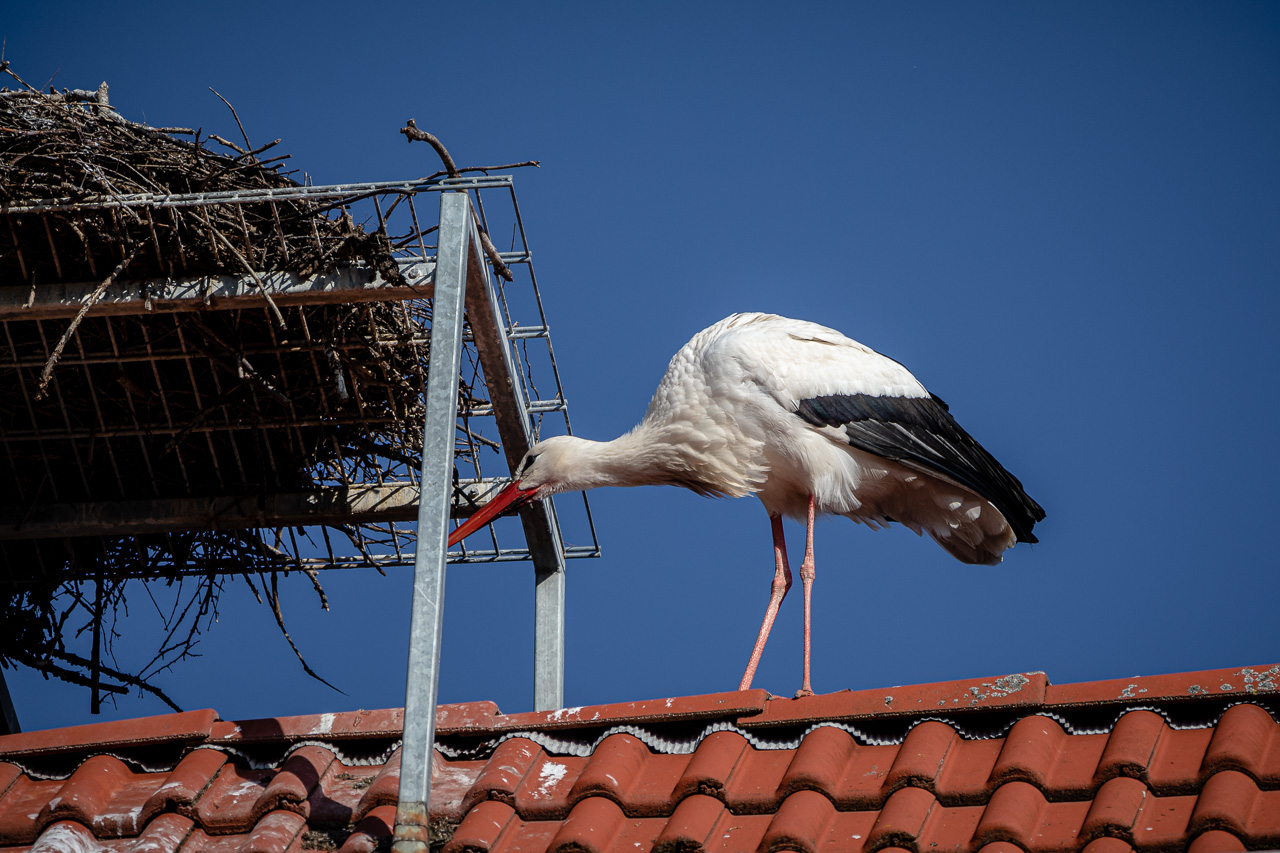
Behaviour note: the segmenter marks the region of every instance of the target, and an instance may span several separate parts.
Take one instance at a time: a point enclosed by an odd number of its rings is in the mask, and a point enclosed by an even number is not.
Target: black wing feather
[[[1033,543],[1038,541],[1032,532],[1033,525],[1045,517],[1045,512],[1024,490],[1019,480],[1009,472],[957,423],[942,400],[934,396],[917,398],[856,394],[813,397],[800,402],[796,414],[815,427],[843,427],[851,446],[923,471],[940,474],[969,489],[996,506],[1008,521],[1019,541]]]

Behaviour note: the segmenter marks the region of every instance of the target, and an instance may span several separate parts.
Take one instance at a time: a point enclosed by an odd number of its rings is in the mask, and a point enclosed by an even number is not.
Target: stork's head
[[[527,504],[559,492],[582,487],[573,485],[572,478],[565,475],[574,469],[572,451],[575,439],[567,435],[547,439],[532,446],[520,462],[515,479],[451,534],[448,541],[449,546],[453,546],[500,516],[517,510]]]

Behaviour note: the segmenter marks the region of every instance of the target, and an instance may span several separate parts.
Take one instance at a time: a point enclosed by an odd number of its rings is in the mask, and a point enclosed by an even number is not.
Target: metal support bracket
[[[483,254],[469,197],[464,193],[444,193],[441,197],[425,419],[413,601],[398,805],[393,847],[394,853],[426,853],[429,846],[428,813],[443,625],[444,583],[464,303],[508,463],[513,472],[532,441],[527,409]],[[535,708],[542,711],[562,707],[563,697],[564,623],[564,550],[550,499],[527,507],[520,515],[535,567]]]
[[[521,519],[535,571],[535,685],[534,710],[541,711],[563,708],[564,665],[565,552],[551,499],[544,499],[521,510]],[[472,281],[466,296],[468,317],[509,469],[514,473],[533,441],[528,411],[511,353],[503,321],[498,308],[500,303],[485,264],[479,263],[484,281]]]

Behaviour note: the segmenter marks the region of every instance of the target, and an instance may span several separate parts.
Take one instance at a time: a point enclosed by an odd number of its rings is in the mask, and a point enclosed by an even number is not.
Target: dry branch
[[[69,340],[91,308],[129,265],[137,253],[139,247],[133,246],[128,254],[99,285],[85,301],[57,343],[41,371],[35,397],[36,402],[43,399],[47,391],[47,387],[55,367]]]
[[[400,132],[406,136],[408,141],[423,141],[429,143],[441,158],[449,177],[454,178],[461,177],[453,159],[441,141],[433,135],[418,128],[414,119],[409,119]],[[473,211],[473,218],[483,249],[498,275],[507,281],[513,281],[513,274],[509,268],[501,259],[499,253]],[[533,165],[537,166],[537,161],[530,161]]]
[[[408,141],[423,141],[429,143],[437,152],[446,168],[447,173],[450,177],[457,178],[460,174],[451,156],[441,141],[433,135],[418,128],[414,119],[407,120],[406,126],[399,131],[406,136]]]

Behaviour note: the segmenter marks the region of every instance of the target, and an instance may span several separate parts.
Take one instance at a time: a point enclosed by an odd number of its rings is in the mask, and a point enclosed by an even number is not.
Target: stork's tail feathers
[[[984,536],[974,541],[969,541],[969,537],[962,536],[958,531],[950,531],[949,535],[941,535],[937,532],[930,530],[930,535],[940,546],[957,559],[967,564],[994,566],[1002,562],[1002,552],[1014,545],[1018,539],[1006,528],[1005,534],[996,536]]]

